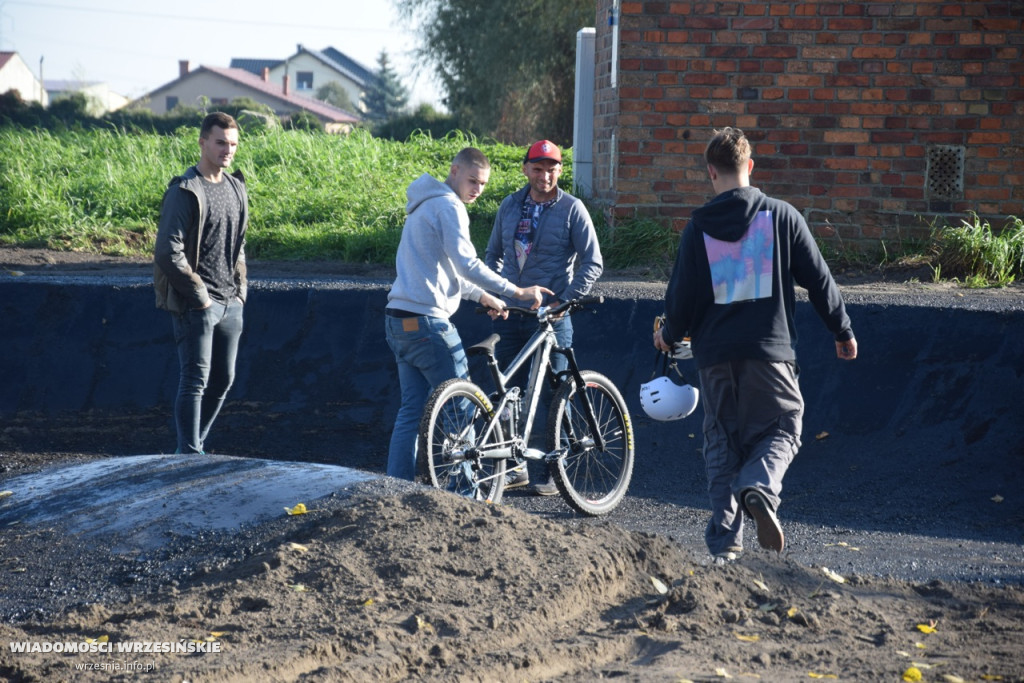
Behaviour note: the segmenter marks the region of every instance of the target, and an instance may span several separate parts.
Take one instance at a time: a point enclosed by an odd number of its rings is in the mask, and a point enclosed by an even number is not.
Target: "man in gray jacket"
[[[232,117],[220,112],[207,115],[200,126],[200,162],[171,180],[164,194],[155,249],[154,283],[157,307],[170,312],[181,373],[174,409],[177,438],[177,453],[204,454],[204,442],[233,382],[238,345],[243,325],[243,306],[247,291],[244,244],[248,218],[248,200],[242,172],[227,174],[238,145],[238,125]]]
[[[552,141],[540,140],[531,145],[525,155],[522,170],[528,181],[527,185],[504,200],[499,208],[485,254],[486,264],[513,283],[536,282],[554,291],[543,302],[549,306],[586,295],[603,271],[603,262],[596,232],[589,213],[581,200],[561,190],[557,183],[562,170],[562,154]],[[510,319],[494,319],[494,329],[502,338],[496,349],[500,363],[507,363],[519,351],[536,329],[536,321],[519,317]],[[572,345],[573,329],[570,317],[564,316],[553,324],[558,346],[568,349]],[[506,489],[527,486],[530,480],[525,468],[518,468],[506,484]],[[538,495],[557,495],[555,484],[549,477],[546,483],[535,486],[533,492]],[[564,356],[553,355],[552,364],[556,372],[568,368]]]
[[[427,400],[433,389],[446,380],[457,377],[468,378],[468,362],[457,330],[449,319],[457,310],[461,299],[468,299],[500,312],[506,304],[485,289],[507,297],[530,301],[533,308],[539,307],[543,294],[551,294],[551,290],[535,286],[522,288],[497,275],[479,260],[469,235],[469,218],[465,206],[476,200],[489,180],[490,163],[480,149],[464,148],[455,158],[443,183],[424,173],[407,188],[407,215],[396,257],[397,276],[389,293],[385,321],[386,339],[396,358],[401,392],[401,403],[390,441],[387,468],[388,475],[413,481],[416,471],[416,445],[419,423]]]

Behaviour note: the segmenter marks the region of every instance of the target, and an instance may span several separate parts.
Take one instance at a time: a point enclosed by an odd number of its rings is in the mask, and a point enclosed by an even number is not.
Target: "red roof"
[[[295,106],[309,111],[323,118],[340,123],[356,123],[360,120],[351,113],[321,101],[294,94],[285,95],[283,91],[283,84],[267,81],[243,69],[207,66],[201,65],[198,70],[205,69],[221,76],[257,90]]]
[[[204,70],[249,88],[259,91],[264,94],[298,108],[308,111],[329,122],[342,123],[357,123],[360,118],[348,112],[321,101],[294,94],[284,95],[282,83],[266,81],[244,69],[220,67],[201,65],[181,78],[154,91],[150,96],[169,87],[174,83],[188,78]]]

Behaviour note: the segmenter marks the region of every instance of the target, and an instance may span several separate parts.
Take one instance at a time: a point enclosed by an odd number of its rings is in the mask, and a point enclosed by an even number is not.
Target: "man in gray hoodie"
[[[488,308],[503,311],[506,304],[495,294],[531,302],[533,308],[539,307],[544,294],[551,294],[550,290],[536,286],[521,288],[494,273],[478,258],[469,233],[469,218],[465,206],[476,200],[489,180],[490,164],[485,155],[477,148],[464,148],[455,158],[443,183],[425,173],[407,188],[407,215],[396,257],[397,276],[389,293],[385,321],[386,339],[396,358],[401,391],[401,402],[389,446],[387,475],[414,481],[416,470],[416,445],[419,424],[426,401],[434,388],[447,379],[468,376],[468,363],[458,332],[449,319],[458,309],[461,299],[468,299]]]
[[[743,549],[744,512],[754,520],[759,546],[781,553],[785,536],[776,516],[785,473],[800,447],[804,406],[797,376],[794,282],[805,288],[813,307],[834,339],[838,359],[851,360],[857,357],[857,343],[841,295],[802,215],[790,204],[767,196],[749,183],[753,165],[749,141],[740,129],[726,128],[715,133],[704,152],[707,168],[716,196],[694,212],[682,234],[676,260],[666,293],[666,321],[652,337],[657,349],[668,352],[687,335],[699,371],[704,418],[704,454],[712,513],[704,538],[711,554],[723,562],[735,559]]]

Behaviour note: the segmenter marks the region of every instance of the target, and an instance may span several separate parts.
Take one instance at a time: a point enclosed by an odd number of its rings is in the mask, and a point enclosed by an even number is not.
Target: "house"
[[[131,107],[148,109],[158,115],[166,114],[180,104],[186,106],[199,106],[206,102],[214,106],[226,104],[237,98],[249,98],[271,108],[278,117],[286,118],[300,111],[306,111],[316,116],[329,132],[347,132],[359,121],[358,117],[351,113],[316,100],[298,95],[293,91],[291,77],[286,73],[280,81],[271,80],[268,68],[259,76],[241,68],[219,67],[202,65],[193,70],[186,59],[179,62],[179,78],[153,91],[131,103]]]
[[[82,94],[87,98],[87,111],[90,115],[98,117],[108,112],[114,111],[123,107],[129,102],[128,98],[112,91],[107,83],[96,81],[90,82],[75,80],[56,80],[48,79],[43,82],[50,102],[56,102],[78,92]]]
[[[0,94],[15,90],[24,102],[37,102],[44,106],[48,104],[48,97],[42,84],[28,66],[16,52],[0,52]]]
[[[362,109],[362,95],[376,82],[377,77],[372,71],[333,47],[327,47],[320,51],[307,48],[299,43],[296,53],[284,60],[233,58],[229,66],[246,70],[258,76],[267,71],[271,81],[280,82],[288,75],[296,94],[314,99],[318,90],[326,84],[333,82],[343,87],[354,106]]]

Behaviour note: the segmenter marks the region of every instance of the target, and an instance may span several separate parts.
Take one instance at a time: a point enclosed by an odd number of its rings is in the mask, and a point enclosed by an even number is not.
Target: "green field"
[[[400,238],[408,184],[425,171],[442,180],[454,155],[467,145],[480,147],[492,162],[491,179],[483,196],[469,208],[472,239],[482,254],[500,201],[525,183],[521,170],[522,148],[455,135],[439,140],[417,135],[402,143],[376,138],[361,130],[342,136],[276,129],[242,135],[234,166],[246,176],[252,215],[246,253],[253,259],[334,260],[356,263],[391,263]],[[145,256],[152,252],[163,191],[169,180],[198,160],[197,128],[181,128],[174,136],[101,130],[52,132],[11,126],[0,128],[0,244],[134,256]],[[958,277],[973,285],[1006,284],[1020,277],[1024,263],[1024,222],[1012,217],[1005,228],[994,229],[976,219],[957,227],[936,227],[930,245],[882,245],[881,255],[833,253],[831,259],[872,266],[907,258],[927,258],[936,277]],[[664,278],[671,266],[678,236],[652,219],[620,220],[612,231],[600,210],[590,206],[608,268],[638,268]],[[561,186],[568,190],[572,184],[571,150],[567,150]]]

